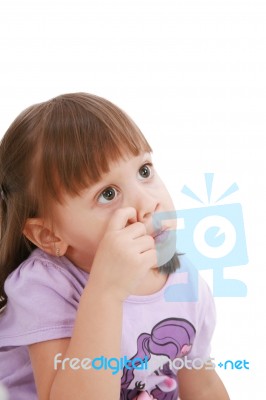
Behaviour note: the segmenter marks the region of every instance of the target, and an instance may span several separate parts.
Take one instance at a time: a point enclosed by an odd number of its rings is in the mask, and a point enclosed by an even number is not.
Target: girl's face
[[[110,171],[104,175],[100,181],[81,192],[79,196],[64,196],[62,204],[55,204],[53,226],[55,235],[59,236],[67,245],[66,256],[77,266],[89,272],[98,246],[105,233],[108,224],[115,210],[125,207],[135,207],[137,214],[137,220],[145,225],[148,234],[152,235],[155,239],[158,257],[158,265],[162,265],[170,259],[175,251],[175,235],[176,223],[175,219],[162,221],[160,226],[155,227],[153,220],[154,213],[173,211],[174,205],[166,188],[154,169],[150,153],[142,153],[137,156],[131,156],[110,164]],[[157,234],[165,230],[163,234]],[[160,254],[164,255],[160,260]],[[164,260],[166,254],[168,259]]]

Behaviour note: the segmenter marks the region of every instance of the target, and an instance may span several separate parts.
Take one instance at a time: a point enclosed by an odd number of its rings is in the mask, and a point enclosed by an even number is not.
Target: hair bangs
[[[63,193],[76,195],[85,188],[99,181],[104,173],[109,172],[109,163],[131,155],[136,156],[143,152],[151,152],[152,150],[142,133],[132,120],[121,109],[104,99],[94,96],[83,94],[73,94],[60,96],[52,100],[47,108],[47,114],[44,118],[42,148],[40,152],[42,158],[41,165],[42,170],[39,188],[43,188],[45,198],[49,194],[51,198],[61,202]]]

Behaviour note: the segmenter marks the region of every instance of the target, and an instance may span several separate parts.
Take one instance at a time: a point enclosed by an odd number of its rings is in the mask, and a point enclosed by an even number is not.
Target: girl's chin
[[[160,242],[156,243],[157,259],[157,263],[159,267],[163,266],[164,265],[170,261],[174,255],[176,251],[176,232],[174,231],[167,231],[167,235],[165,238],[165,240]]]

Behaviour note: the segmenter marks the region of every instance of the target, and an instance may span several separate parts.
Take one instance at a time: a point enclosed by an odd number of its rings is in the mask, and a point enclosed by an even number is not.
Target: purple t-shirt
[[[91,360],[91,367],[96,368],[104,367],[111,368],[113,373],[117,373],[119,368],[123,369],[121,381],[121,399],[134,399],[139,392],[145,392],[157,399],[177,400],[178,396],[177,372],[184,362],[195,363],[196,368],[210,357],[210,342],[215,323],[214,303],[209,288],[184,256],[180,256],[181,269],[170,275],[165,285],[160,291],[148,296],[129,296],[125,301],[123,307],[123,328],[120,360],[105,360],[100,354],[98,359]],[[38,400],[27,346],[34,343],[61,338],[71,337],[81,294],[89,278],[89,274],[75,266],[65,257],[51,257],[37,248],[8,278],[5,284],[5,290],[8,296],[7,306],[0,314],[0,381],[8,388],[11,400]]]

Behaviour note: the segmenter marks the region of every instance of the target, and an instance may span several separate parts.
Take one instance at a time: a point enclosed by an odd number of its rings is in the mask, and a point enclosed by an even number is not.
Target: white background
[[[265,393],[263,352],[265,353],[265,312],[263,307],[265,290],[265,199],[266,103],[266,4],[265,0],[140,0],[86,0],[42,1],[2,0],[0,7],[0,130],[1,137],[18,113],[27,106],[65,92],[86,91],[106,97],[127,111],[140,127],[152,145],[156,164],[174,199],[177,208],[194,208],[199,204],[180,193],[184,183],[205,200],[204,172],[214,172],[214,198],[218,197],[235,181],[240,190],[226,199],[224,203],[241,203],[243,209],[249,260],[249,265],[225,269],[225,275],[245,282],[248,288],[248,296],[244,298],[215,298],[218,318],[213,344],[213,356],[217,361],[229,359],[250,361],[250,370],[217,370],[226,385],[232,400],[264,399]],[[204,275],[211,285],[213,272],[205,270]]]

